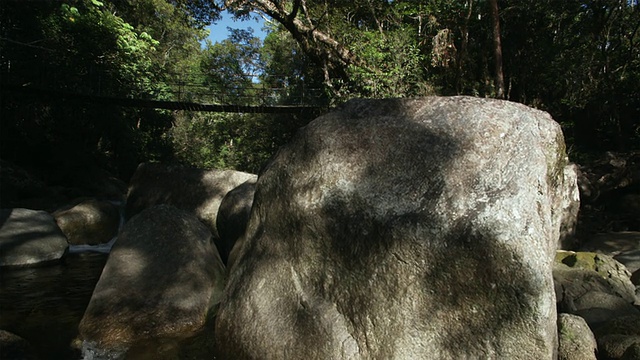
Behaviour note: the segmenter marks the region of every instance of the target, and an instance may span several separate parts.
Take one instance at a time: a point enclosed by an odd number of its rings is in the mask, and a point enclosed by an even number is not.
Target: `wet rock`
[[[323,358],[330,359],[421,358],[506,358],[513,359],[552,358],[557,350],[557,330],[551,266],[566,214],[559,210],[575,184],[565,184],[566,155],[560,127],[545,113],[509,102],[464,97],[434,98],[406,100],[356,100],[310,123],[279,151],[259,177],[245,239],[235,247],[229,260],[230,277],[216,322],[216,334],[222,357],[241,359]]]
[[[68,247],[67,240],[51,215],[43,211],[17,208],[13,209],[0,209],[0,266],[26,266],[61,260]]]
[[[38,359],[35,351],[28,341],[15,334],[4,330],[0,330],[0,359],[5,360],[34,360]]]
[[[67,238],[69,243],[75,245],[87,244],[88,245],[95,245],[109,242],[113,237],[117,235],[120,223],[120,212],[117,206],[111,202],[107,201],[103,201],[91,199],[81,199],[73,203],[54,212],[53,215],[58,225]]]
[[[130,220],[125,226],[114,246],[79,326],[81,338],[103,352],[123,351],[137,343],[153,339],[189,337],[202,330],[206,320],[221,295],[225,277],[225,271],[207,228],[189,213],[167,205],[161,205],[148,208]]]

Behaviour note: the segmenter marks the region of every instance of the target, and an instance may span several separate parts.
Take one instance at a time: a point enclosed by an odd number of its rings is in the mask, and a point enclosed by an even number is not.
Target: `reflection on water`
[[[26,339],[35,349],[42,359],[79,359],[79,354],[71,350],[71,342],[77,335],[77,329],[108,256],[101,253],[80,253],[67,255],[62,263],[33,268],[0,270],[0,328],[14,333]]]
[[[34,347],[41,360],[75,360],[83,358],[89,360],[113,359],[113,353],[88,350],[86,343],[74,342],[78,335],[78,326],[108,257],[106,253],[85,252],[67,254],[62,263],[34,268],[12,269],[0,269],[0,329],[7,330],[24,338]],[[125,360],[151,360],[216,359],[213,342],[213,318],[209,317],[204,329],[194,336],[180,339],[154,339],[134,346],[126,352]]]

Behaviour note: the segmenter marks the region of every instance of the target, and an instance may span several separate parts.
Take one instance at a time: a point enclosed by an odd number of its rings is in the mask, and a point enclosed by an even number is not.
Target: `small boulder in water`
[[[68,241],[56,223],[54,218],[48,212],[19,208],[13,209],[0,209],[0,266],[27,266],[60,260],[68,249]]]
[[[161,205],[148,208],[133,218],[125,225],[114,246],[79,326],[81,338],[101,349],[126,349],[139,342],[162,338],[182,338],[191,336],[202,329],[210,313],[217,303],[224,286],[225,270],[207,228],[193,215],[168,205]]]
[[[29,342],[20,336],[4,330],[0,330],[0,359],[5,360],[34,360],[38,358],[35,351]]]

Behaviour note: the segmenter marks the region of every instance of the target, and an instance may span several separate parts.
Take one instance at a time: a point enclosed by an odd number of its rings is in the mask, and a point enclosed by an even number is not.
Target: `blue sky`
[[[216,23],[206,28],[211,32],[208,38],[212,43],[224,41],[229,35],[228,27],[235,29],[246,29],[250,27],[254,30],[254,35],[262,39],[262,41],[267,34],[261,29],[264,25],[264,20],[261,18],[239,21],[234,20],[230,13],[224,12],[221,19]]]

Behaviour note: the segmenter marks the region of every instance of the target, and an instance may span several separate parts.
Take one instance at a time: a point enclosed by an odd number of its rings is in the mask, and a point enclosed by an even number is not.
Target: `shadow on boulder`
[[[81,336],[85,343],[85,355],[98,354],[116,354],[143,347],[146,342],[166,343],[177,342],[196,335],[206,327],[207,320],[213,315],[224,286],[226,273],[207,228],[189,213],[167,205],[160,205],[148,208],[132,218],[125,226],[114,246],[79,326]]]
[[[279,153],[259,176],[247,232],[229,258],[230,279],[216,321],[217,342],[224,357],[238,359],[323,358],[342,359],[391,358],[552,358],[556,350],[556,318],[551,266],[560,232],[562,214],[551,212],[562,196],[566,156],[559,126],[544,113],[506,102],[457,97],[407,100],[355,101],[310,123]]]
[[[154,163],[144,163],[139,166],[130,182],[125,213],[126,220],[150,206],[164,204],[170,205],[189,212],[193,214],[208,227],[215,239],[219,238],[216,222],[220,205],[224,197],[228,192],[250,179],[255,179],[257,175],[231,170],[206,170],[176,165],[169,165]]]

